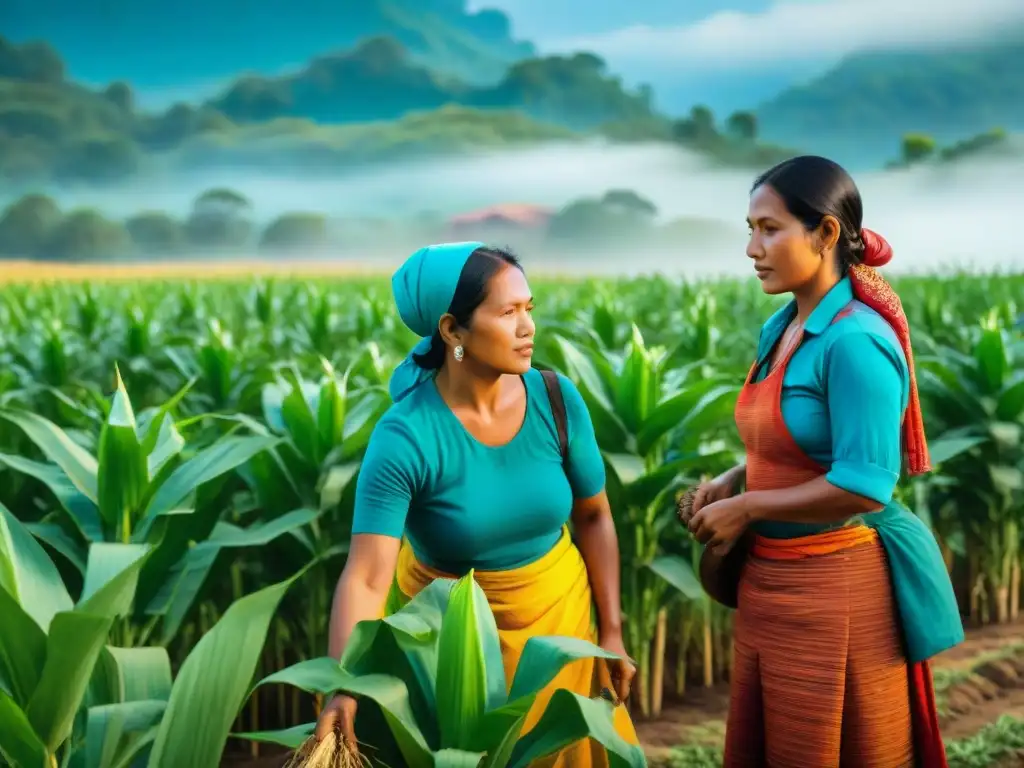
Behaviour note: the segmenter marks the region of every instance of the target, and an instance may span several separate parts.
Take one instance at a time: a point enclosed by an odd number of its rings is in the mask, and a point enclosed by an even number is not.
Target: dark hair
[[[493,247],[479,247],[470,255],[461,272],[448,312],[453,315],[458,326],[467,328],[474,312],[487,298],[490,280],[504,268],[511,266],[523,270],[519,260],[510,250]],[[414,362],[422,368],[429,370],[441,369],[446,355],[446,346],[439,332],[436,328],[431,338],[431,347],[426,353],[413,355]]]
[[[864,256],[865,244],[861,235],[863,212],[862,198],[856,185],[846,170],[836,163],[823,157],[806,155],[789,159],[777,165],[758,177],[751,188],[751,193],[766,183],[780,196],[791,214],[800,220],[808,231],[816,230],[826,215],[833,215],[838,221],[842,229],[836,246],[839,270],[842,275],[852,266],[861,263]]]

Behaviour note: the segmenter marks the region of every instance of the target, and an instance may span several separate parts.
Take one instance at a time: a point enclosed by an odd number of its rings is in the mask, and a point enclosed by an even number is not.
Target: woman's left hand
[[[621,658],[607,660],[612,682],[615,688],[615,693],[619,702],[623,702],[628,698],[632,680],[636,673],[636,669],[625,649],[621,633],[612,635],[602,636],[599,644],[602,649],[616,655]]]
[[[745,493],[717,501],[704,507],[691,518],[688,528],[697,540],[710,548],[715,554],[724,555],[740,537],[744,533],[750,522],[750,514]]]

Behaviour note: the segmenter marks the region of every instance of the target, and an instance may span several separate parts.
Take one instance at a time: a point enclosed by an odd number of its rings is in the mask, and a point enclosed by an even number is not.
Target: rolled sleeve
[[[568,436],[568,457],[566,473],[572,488],[574,498],[581,499],[593,497],[604,489],[606,480],[606,473],[603,456],[598,446],[592,420],[581,394],[572,381],[559,374],[559,379],[566,408]]]
[[[410,505],[420,472],[419,454],[408,433],[397,421],[382,419],[375,428],[368,445],[356,482],[355,502],[351,534],[375,534],[398,538],[403,535]]]
[[[901,472],[901,425],[908,374],[902,354],[889,340],[869,331],[860,329],[839,335],[829,347],[827,363],[827,396],[832,435],[832,464],[825,478],[835,486],[885,505],[891,500]]]

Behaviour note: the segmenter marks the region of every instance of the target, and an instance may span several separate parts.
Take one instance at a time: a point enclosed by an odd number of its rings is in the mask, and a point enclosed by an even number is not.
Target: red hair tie
[[[877,268],[885,265],[893,258],[893,249],[885,238],[871,230],[865,228],[861,230],[861,238],[864,244],[864,251],[862,259],[862,263],[867,266]]]

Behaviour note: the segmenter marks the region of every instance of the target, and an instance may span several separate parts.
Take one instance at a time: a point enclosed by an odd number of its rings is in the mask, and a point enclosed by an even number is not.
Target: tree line
[[[1008,145],[1008,133],[1002,128],[997,127],[945,146],[941,145],[933,136],[923,133],[909,133],[904,135],[901,142],[899,159],[889,162],[888,167],[893,169],[906,168],[929,162],[947,163],[987,153]]]
[[[446,217],[430,211],[400,218],[360,217],[334,217],[311,211],[284,212],[267,223],[256,222],[251,201],[236,190],[215,187],[197,196],[186,216],[177,217],[163,211],[142,211],[120,221],[89,207],[63,211],[53,198],[39,193],[27,194],[0,211],[0,258],[93,262],[135,258],[176,258],[221,252],[242,255],[257,253],[315,254],[432,242],[451,237],[451,225]],[[727,228],[718,223],[684,218],[662,223],[656,205],[631,189],[611,189],[600,195],[572,200],[553,213],[544,227],[513,227],[501,233],[528,245],[573,246],[597,250],[634,246],[709,234],[720,234]],[[487,240],[495,230],[483,230],[473,234]]]

